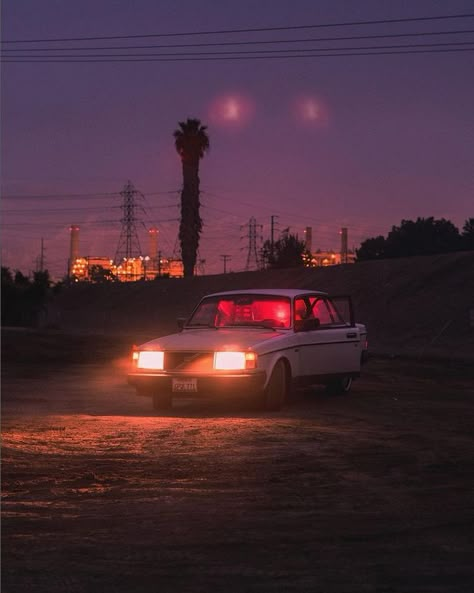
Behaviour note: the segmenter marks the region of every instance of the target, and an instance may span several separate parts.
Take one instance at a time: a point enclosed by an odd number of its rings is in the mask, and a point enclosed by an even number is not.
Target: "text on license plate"
[[[172,392],[197,392],[197,378],[172,378]]]

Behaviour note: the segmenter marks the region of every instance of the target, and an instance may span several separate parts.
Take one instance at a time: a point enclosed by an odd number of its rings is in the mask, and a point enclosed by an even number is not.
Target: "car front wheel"
[[[335,395],[340,395],[349,392],[351,388],[353,379],[349,376],[338,378],[333,380],[326,385],[326,390],[328,394]]]

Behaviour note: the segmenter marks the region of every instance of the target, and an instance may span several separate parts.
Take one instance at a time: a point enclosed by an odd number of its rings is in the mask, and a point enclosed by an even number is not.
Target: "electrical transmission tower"
[[[136,224],[139,221],[136,215],[136,209],[144,209],[136,204],[136,198],[140,199],[144,196],[136,190],[129,180],[120,194],[122,197],[121,211],[122,209],[122,217],[120,221],[122,225],[121,232],[115,255],[114,260],[117,265],[121,263],[124,259],[129,259],[141,256],[141,249]]]
[[[246,236],[248,239],[248,252],[246,264],[246,271],[253,269],[259,269],[260,265],[259,258],[257,250],[257,228],[259,228],[261,234],[263,225],[258,225],[255,218],[251,217],[247,225],[242,225],[248,229],[248,233]],[[262,235],[259,236],[260,244],[262,241]]]

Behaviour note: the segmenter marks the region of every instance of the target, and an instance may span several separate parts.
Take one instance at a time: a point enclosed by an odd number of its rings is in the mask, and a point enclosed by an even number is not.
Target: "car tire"
[[[345,376],[333,380],[326,384],[326,392],[331,395],[342,395],[349,392],[351,388],[353,379],[349,376]]]
[[[279,360],[274,367],[266,388],[265,387],[263,402],[263,406],[265,410],[274,411],[280,410],[287,397],[288,389],[287,373],[286,366],[283,360]]]

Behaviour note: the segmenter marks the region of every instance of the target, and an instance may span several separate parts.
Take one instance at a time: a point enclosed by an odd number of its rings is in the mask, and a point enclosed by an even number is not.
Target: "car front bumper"
[[[128,383],[137,389],[137,394],[144,395],[152,395],[157,393],[170,394],[174,397],[217,397],[221,398],[230,397],[250,397],[263,391],[267,374],[263,371],[259,372],[224,373],[210,375],[167,373],[151,373],[137,372],[128,374]],[[196,379],[196,391],[173,391],[173,379]]]

